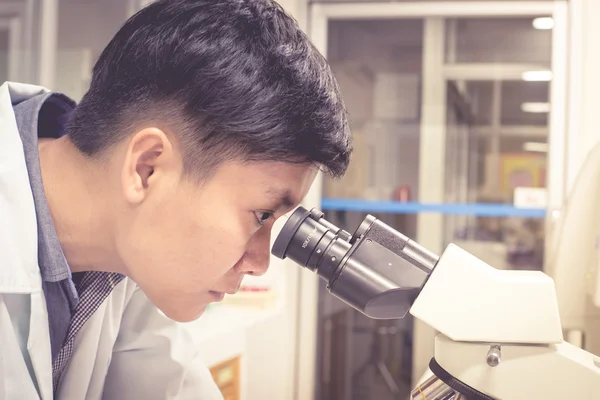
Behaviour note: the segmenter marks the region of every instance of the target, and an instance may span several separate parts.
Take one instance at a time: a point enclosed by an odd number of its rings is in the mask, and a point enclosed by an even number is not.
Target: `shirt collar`
[[[60,244],[48,205],[43,185],[39,158],[38,143],[38,137],[57,138],[63,135],[65,123],[76,104],[66,96],[54,93],[49,93],[34,97],[19,104],[14,107],[15,115],[24,150],[25,156],[34,202],[37,219],[38,233],[38,259],[42,280],[49,282],[55,282],[72,277],[71,273]]]

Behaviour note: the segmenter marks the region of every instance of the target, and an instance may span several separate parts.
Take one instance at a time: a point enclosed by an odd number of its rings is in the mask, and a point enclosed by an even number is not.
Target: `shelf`
[[[279,306],[272,309],[262,310],[224,305],[216,305],[206,311],[204,315],[195,321],[185,324],[194,337],[194,341],[199,351],[201,360],[210,367],[245,353],[247,346],[247,334],[249,329],[262,323],[277,317],[283,313],[283,307]]]
[[[208,309],[203,316],[196,321],[188,323],[190,328],[194,331],[196,340],[200,342],[216,337],[230,333],[238,333],[242,332],[246,329],[278,315],[283,312],[282,306],[278,305],[271,309],[262,310],[225,305],[216,305],[212,308]]]
[[[353,199],[342,199],[324,198],[321,202],[321,209],[326,210],[351,211],[360,212],[385,213],[406,214],[433,213],[448,215],[467,215],[487,217],[511,217],[543,219],[546,214],[546,210],[542,209],[536,209],[518,208],[511,205],[503,204],[488,204],[476,203],[454,204],[445,203],[439,204],[430,204],[411,202],[377,201]]]

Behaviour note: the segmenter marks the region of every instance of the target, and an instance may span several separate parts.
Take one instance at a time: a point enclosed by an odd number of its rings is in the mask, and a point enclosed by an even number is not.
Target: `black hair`
[[[185,169],[202,175],[224,160],[238,158],[248,161],[312,162],[335,176],[343,175],[348,166],[351,150],[350,132],[345,108],[338,86],[329,66],[297,24],[276,2],[269,0],[158,0],[135,14],[124,24],[101,54],[94,67],[90,87],[74,111],[66,129],[76,147],[85,155],[102,158],[108,150],[145,124],[156,123],[173,132],[181,148]]]

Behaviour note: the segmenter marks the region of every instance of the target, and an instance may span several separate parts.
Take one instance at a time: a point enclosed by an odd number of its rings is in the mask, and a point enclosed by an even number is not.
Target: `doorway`
[[[546,191],[549,200],[562,194],[565,115],[566,3],[550,1],[514,2],[422,2],[400,3],[312,4],[310,37],[330,63],[340,85],[350,115],[355,151],[348,174],[340,181],[323,180],[323,206],[330,221],[350,232],[370,213],[439,254],[449,242],[456,242],[497,268],[543,269],[544,210],[522,210],[514,204],[515,189],[524,187]],[[413,318],[385,323],[369,320],[329,295],[324,285],[313,278],[319,294],[313,305],[317,343],[316,391],[318,399],[405,398],[414,383],[426,369],[433,352],[434,331]]]

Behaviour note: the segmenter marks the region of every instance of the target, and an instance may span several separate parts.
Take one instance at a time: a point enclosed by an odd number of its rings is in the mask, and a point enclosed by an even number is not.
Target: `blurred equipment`
[[[390,362],[390,353],[392,353],[392,347],[397,340],[391,340],[403,332],[387,320],[377,320],[373,336],[369,358],[359,368],[354,374],[353,379],[354,391],[356,398],[363,399],[369,397],[372,382],[378,382],[378,387],[385,392],[379,394],[378,398],[384,398],[391,395],[394,400],[402,393],[400,386],[394,378],[394,374],[388,365]]]
[[[411,396],[415,399],[434,399],[507,400],[587,398],[600,391],[600,358],[564,341],[553,280],[540,271],[516,271],[495,269],[456,245],[449,245],[440,258],[372,216],[367,217],[352,236],[324,219],[322,213],[315,209],[309,211],[301,207],[292,214],[275,241],[272,251],[279,258],[288,258],[315,272],[328,283],[328,290],[335,296],[367,316],[376,319],[402,319],[408,312],[441,333],[435,338],[435,351],[429,365],[430,375],[414,389]]]
[[[600,144],[597,144],[589,153],[578,174],[572,190],[549,237],[547,247],[548,273],[555,279],[560,314],[567,341],[596,353],[600,352],[600,275],[597,271],[600,260],[600,186],[598,182],[600,175]]]

